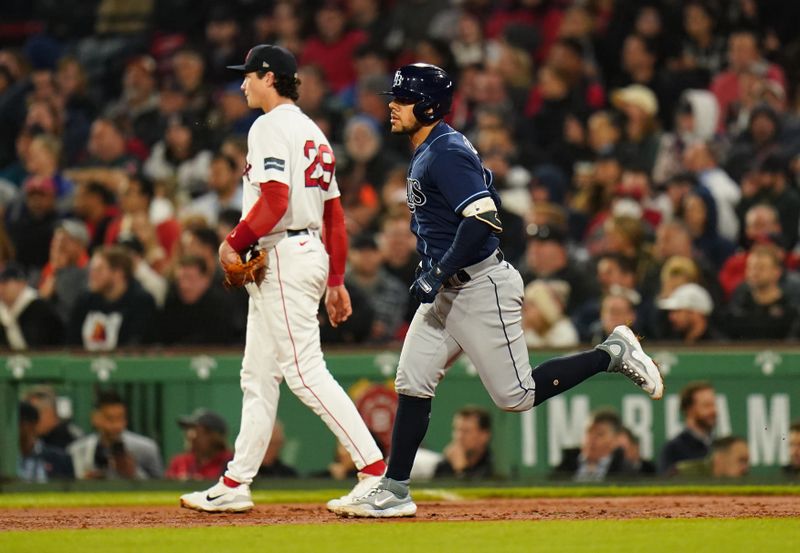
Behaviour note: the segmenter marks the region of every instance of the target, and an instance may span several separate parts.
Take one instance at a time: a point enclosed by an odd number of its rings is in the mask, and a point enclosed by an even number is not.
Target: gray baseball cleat
[[[644,352],[638,339],[628,326],[620,325],[615,328],[603,343],[595,347],[608,353],[611,359],[607,372],[618,372],[628,378],[649,394],[652,399],[661,399],[664,391],[663,377],[652,359]]]
[[[341,516],[371,518],[408,517],[416,516],[417,507],[411,497],[408,485],[404,483],[384,477],[378,485],[361,497],[354,500],[351,504],[340,506],[335,513]]]

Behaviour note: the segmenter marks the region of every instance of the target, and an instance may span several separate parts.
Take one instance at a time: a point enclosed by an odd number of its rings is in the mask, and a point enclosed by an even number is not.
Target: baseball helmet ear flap
[[[429,124],[441,118],[449,112],[450,108],[450,102],[448,101],[446,107],[442,102],[431,99],[425,99],[415,104],[413,108],[413,112],[416,118],[420,123]]]

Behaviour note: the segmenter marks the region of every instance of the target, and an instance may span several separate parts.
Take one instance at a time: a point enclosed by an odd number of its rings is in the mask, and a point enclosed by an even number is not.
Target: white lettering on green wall
[[[768,411],[766,397],[762,394],[753,394],[747,396],[747,407],[748,441],[751,465],[761,465],[787,464],[789,460],[788,444],[787,440],[790,422],[790,403],[788,394],[775,394],[771,396],[770,405]]]
[[[652,432],[653,422],[653,401],[648,397],[642,394],[624,395],[622,401],[622,416],[623,424],[631,430],[640,439],[640,452],[643,458],[648,459],[653,458],[653,436]]]
[[[585,395],[575,395],[570,398],[568,409],[566,397],[562,396],[553,397],[547,401],[548,441],[548,461],[551,466],[557,466],[560,462],[563,448],[575,447],[580,445],[590,410],[589,397]]]

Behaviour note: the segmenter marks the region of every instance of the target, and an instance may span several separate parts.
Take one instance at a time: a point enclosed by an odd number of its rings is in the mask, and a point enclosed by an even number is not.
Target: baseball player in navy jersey
[[[407,197],[412,216],[411,226],[422,262],[410,292],[421,302],[404,342],[395,379],[399,402],[393,430],[391,454],[386,477],[365,495],[335,510],[339,515],[366,517],[394,517],[413,516],[417,510],[409,491],[410,472],[418,448],[428,428],[432,397],[451,360],[465,352],[477,369],[480,378],[495,404],[505,411],[525,411],[599,373],[619,371],[655,399],[663,397],[663,380],[655,364],[643,351],[636,336],[627,326],[616,327],[607,340],[592,350],[547,361],[532,370],[521,324],[523,285],[519,272],[505,260],[498,247],[502,224],[497,215],[500,200],[492,184],[492,174],[483,167],[478,153],[465,136],[441,121],[451,105],[453,82],[441,68],[423,63],[401,67],[395,74],[389,105],[392,133],[408,135],[415,150],[407,173]]]
[[[243,91],[251,108],[261,108],[264,113],[253,124],[248,135],[247,167],[243,181],[243,219],[220,245],[219,256],[223,266],[235,263],[243,253],[254,247],[268,252],[268,272],[262,284],[246,284],[250,294],[245,347],[241,373],[243,396],[241,426],[235,445],[235,453],[222,479],[208,490],[182,495],[181,506],[211,512],[245,512],[253,507],[249,486],[261,465],[275,422],[281,380],[325,422],[349,453],[359,471],[359,481],[350,493],[327,503],[329,509],[347,504],[376,485],[385,471],[383,456],[350,398],[327,370],[321,349],[317,313],[322,296],[332,325],[345,321],[351,313],[350,298],[343,284],[348,241],[335,173],[335,160],[330,144],[318,126],[294,104],[298,97],[295,57],[285,48],[263,44],[249,51],[244,65],[229,67],[244,74]]]

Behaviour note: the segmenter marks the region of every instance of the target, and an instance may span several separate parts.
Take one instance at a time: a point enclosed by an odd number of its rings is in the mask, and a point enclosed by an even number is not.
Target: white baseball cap
[[[710,314],[713,310],[713,301],[709,293],[700,285],[693,283],[688,283],[682,285],[675,289],[669,297],[659,300],[657,304],[660,309],[667,310],[678,310],[683,309],[698,312],[704,315]]]
[[[653,116],[658,112],[658,101],[656,96],[652,90],[645,86],[638,84],[633,84],[626,87],[614,91],[612,95],[612,103],[618,108],[625,104],[631,104],[637,106],[648,115]]]

